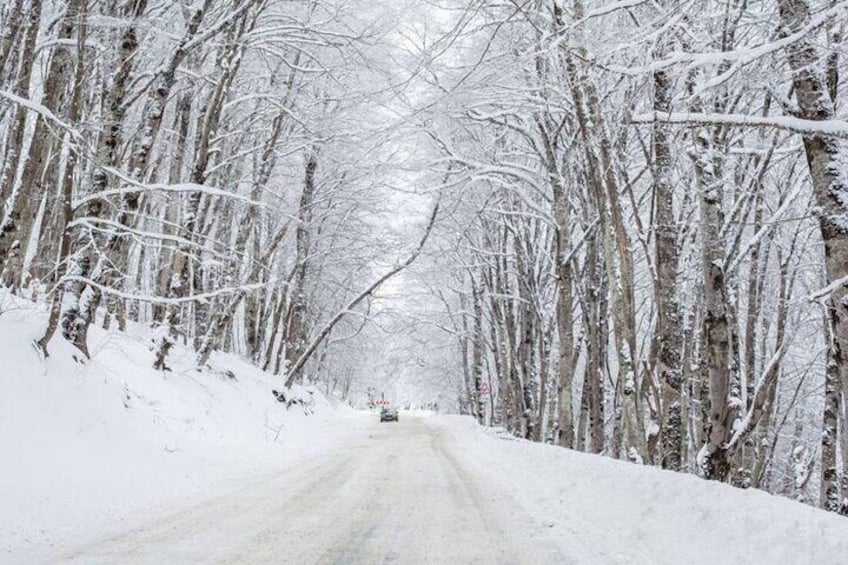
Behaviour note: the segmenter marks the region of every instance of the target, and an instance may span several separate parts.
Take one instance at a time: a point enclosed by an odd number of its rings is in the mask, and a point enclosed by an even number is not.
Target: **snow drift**
[[[58,336],[50,345],[50,357],[42,360],[32,344],[44,329],[46,314],[32,303],[4,298],[0,318],[0,501],[0,562],[29,563],[89,537],[123,529],[161,515],[198,496],[207,497],[231,487],[249,477],[277,472],[343,443],[364,422],[353,410],[334,405],[315,390],[296,386],[287,400],[295,402],[288,409],[272,395],[272,388],[282,388],[281,381],[230,354],[212,356],[212,370],[196,371],[190,350],[176,346],[171,359],[172,372],[159,373],[151,368],[153,357],[145,331],[137,328],[129,335],[92,327],[90,337],[92,359],[84,364],[73,360],[80,354]]]
[[[750,565],[844,563],[848,560],[848,519],[806,505],[757,490],[743,490],[690,475],[641,466],[604,457],[521,440],[492,429],[479,428],[469,417],[442,417],[434,420],[454,436],[464,459],[476,469],[490,491],[508,493],[520,506],[529,509],[534,521],[527,530],[560,539],[576,563],[638,565],[683,564],[693,565],[742,564]]]

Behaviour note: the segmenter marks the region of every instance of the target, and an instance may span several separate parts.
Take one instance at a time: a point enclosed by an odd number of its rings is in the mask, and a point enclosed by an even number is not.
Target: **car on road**
[[[380,413],[380,422],[392,421],[397,422],[399,421],[398,411],[393,408],[383,408]]]

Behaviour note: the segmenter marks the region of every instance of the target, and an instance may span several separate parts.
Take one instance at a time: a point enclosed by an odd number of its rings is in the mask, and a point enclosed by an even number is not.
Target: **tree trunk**
[[[0,24],[2,27],[2,36],[0,36],[0,77],[4,77],[7,66],[12,55],[15,51],[15,46],[19,38],[22,27],[23,16],[25,12],[23,8],[23,0],[13,0],[9,7],[7,17]],[[40,3],[38,0],[33,1]]]
[[[304,180],[304,185],[299,205],[296,244],[295,274],[291,288],[290,310],[285,338],[286,342],[285,351],[286,369],[290,368],[303,355],[308,337],[305,333],[307,308],[306,289],[306,283],[310,249],[310,233],[312,217],[312,210],[316,187],[315,176],[318,165],[317,152],[313,148],[306,156]]]
[[[705,350],[703,354],[707,370],[709,410],[705,443],[698,457],[702,474],[709,479],[726,481],[730,471],[730,460],[725,446],[730,439],[738,412],[739,391],[732,391],[730,364],[730,330],[727,309],[728,296],[725,291],[724,254],[724,244],[719,231],[724,222],[720,181],[714,173],[715,162],[710,139],[706,132],[695,130],[695,145],[689,153],[694,163],[696,188],[700,198],[700,216],[705,317],[703,323]]]
[[[606,282],[596,239],[601,236],[592,236],[587,245],[586,261],[584,278],[586,287],[583,293],[583,310],[587,336],[586,353],[586,375],[584,381],[584,398],[588,401],[587,422],[589,438],[588,443],[589,452],[602,453],[605,447],[604,415],[606,363],[607,323]]]
[[[824,134],[807,134],[802,137],[817,207],[819,224],[825,249],[825,266],[828,283],[835,286],[828,300],[829,350],[825,384],[825,405],[823,414],[821,504],[826,510],[839,512],[843,504],[836,464],[838,417],[840,410],[840,385],[846,382],[848,371],[848,263],[848,190],[844,168],[848,154],[838,138]],[[828,90],[826,80],[819,65],[820,57],[812,36],[808,34],[803,38],[788,45],[785,49],[791,70],[796,101],[800,111],[799,117],[810,120],[831,120],[834,116],[834,103]],[[810,20],[810,8],[807,0],[777,0],[782,34],[789,35],[803,29]]]
[[[61,180],[58,173],[61,144],[56,144],[45,118],[37,114],[30,149],[24,162],[19,195],[15,198],[11,214],[20,219],[11,226],[7,236],[18,240],[22,250],[29,245],[40,203],[46,199],[42,221],[42,229],[48,226],[55,206],[56,186]],[[58,22],[57,40],[61,43],[53,48],[46,76],[42,105],[56,115],[61,116],[65,113],[68,84],[73,85],[73,61],[69,47],[60,44],[70,40],[77,23],[82,2],[78,0],[69,0],[65,12]],[[8,259],[4,266],[3,279],[7,285],[16,288],[23,284],[23,253],[18,253]],[[48,265],[37,269],[37,273],[42,276],[52,269],[56,257],[49,252],[41,255]]]
[[[176,49],[170,54],[154,78],[147,95],[147,99],[141,114],[141,129],[131,148],[128,167],[130,180],[141,183],[145,181],[150,170],[150,160],[154,144],[158,137],[165,111],[176,77],[176,71],[186,56],[191,42],[197,32],[205,14],[212,0],[204,0],[203,4],[194,10],[188,19],[183,37]],[[136,214],[140,204],[142,192],[127,182],[122,185],[124,190],[113,221],[120,227],[107,236],[92,272],[91,277],[97,286],[91,286],[86,290],[92,296],[85,303],[85,312],[78,321],[83,327],[79,333],[85,339],[87,335],[87,327],[93,320],[102,297],[100,287],[113,288],[120,285],[129,263],[130,240],[126,231],[136,223]],[[102,179],[94,181],[95,188],[108,185],[107,173],[101,170],[94,176],[103,175]],[[136,4],[136,11],[139,4],[145,4],[147,0],[139,0]],[[128,48],[122,44],[122,53]],[[117,110],[122,116],[125,109]]]
[[[217,133],[226,96],[239,68],[243,46],[238,42],[244,29],[246,18],[242,18],[234,24],[216,62],[220,76],[205,106],[205,111],[198,128],[191,179],[192,184],[202,185],[206,183],[213,140]],[[178,232],[180,242],[172,255],[170,269],[171,275],[166,296],[171,299],[182,299],[188,295],[190,288],[191,261],[199,262],[199,254],[196,250],[198,221],[202,194],[199,190],[189,194],[183,221]],[[153,367],[158,370],[166,369],[166,358],[178,335],[186,329],[182,327],[181,304],[172,302],[166,309],[162,324],[160,339]],[[236,262],[240,261],[241,257],[237,249]],[[181,102],[187,103],[187,98],[183,98]],[[181,114],[186,109],[180,108]]]
[[[15,108],[4,157],[4,165],[0,179],[0,251],[0,269],[4,266],[10,252],[21,253],[22,244],[17,238],[18,223],[22,220],[13,209],[6,209],[6,202],[13,197],[19,162],[22,154],[26,119],[29,109],[19,106]],[[40,25],[42,1],[35,1],[28,11],[15,88],[16,94],[22,98],[29,98],[30,85],[35,56],[34,52]]]
[[[92,173],[90,194],[95,195],[107,189],[109,182],[108,174],[105,168],[115,166],[118,160],[118,146],[126,108],[125,102],[128,84],[138,46],[135,21],[125,29],[121,37],[115,74],[104,102],[105,115],[102,117],[96,152],[97,166]],[[77,277],[65,284],[65,298],[62,309],[61,322],[64,337],[70,341],[88,358],[87,332],[96,310],[97,300],[93,289],[87,287],[81,279],[90,277],[93,267],[94,251],[102,244],[93,227],[89,225],[80,227],[74,248],[69,259],[68,274]],[[89,221],[100,219],[103,213],[103,200],[93,199],[87,202],[84,215]],[[135,19],[140,18],[146,7],[146,0],[139,0],[132,5],[132,12],[128,15]]]
[[[646,460],[647,454],[640,388],[635,366],[636,352],[635,313],[633,290],[633,271],[631,246],[624,223],[618,195],[619,187],[610,140],[603,123],[600,97],[592,81],[574,59],[589,60],[584,45],[578,40],[573,40],[574,45],[566,49],[564,56],[578,129],[581,137],[588,173],[587,182],[593,193],[600,220],[600,230],[604,237],[605,266],[608,271],[613,312],[620,388],[622,395],[623,436],[627,443],[625,451],[628,458],[636,460]],[[583,19],[584,9],[581,0],[572,0],[573,17],[578,20]],[[561,9],[557,5],[554,17],[562,19]],[[617,273],[613,257],[613,250],[618,260]]]
[[[62,281],[67,270],[73,235],[72,230],[68,226],[73,216],[72,202],[74,181],[78,156],[74,150],[69,151],[61,184],[60,215],[60,222],[59,227],[61,235],[56,277],[57,281]],[[86,32],[85,21],[87,14],[84,6],[79,17],[78,27],[77,54],[76,69],[69,109],[68,118],[69,124],[76,124],[82,113],[82,85],[84,78],[84,60]],[[60,321],[65,290],[63,286],[57,285],[51,301],[50,313],[44,335],[38,340],[37,344],[46,358],[48,354],[47,347],[57,328]]]
[[[482,395],[483,373],[483,334],[482,293],[472,278],[473,323],[472,344],[473,396],[474,413],[479,424],[484,426],[485,422],[485,404]]]
[[[661,409],[660,432],[661,464],[662,468],[679,471],[681,467],[684,433],[684,423],[682,419],[681,390],[683,386],[681,357],[682,353],[682,327],[677,296],[677,271],[679,259],[678,239],[679,229],[674,209],[674,187],[671,180],[672,160],[671,155],[670,132],[667,125],[657,124],[653,130],[653,165],[655,212],[654,218],[657,321],[654,338],[656,359],[656,378],[661,391]],[[654,108],[657,112],[671,112],[669,78],[665,71],[658,71],[653,74]]]

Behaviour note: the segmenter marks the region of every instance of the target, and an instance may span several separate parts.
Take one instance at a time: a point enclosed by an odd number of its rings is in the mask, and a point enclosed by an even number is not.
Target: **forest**
[[[175,343],[192,347],[199,368],[217,351],[236,353],[279,378],[281,386],[308,381],[345,400],[371,396],[384,372],[395,378],[395,395],[465,414],[520,437],[775,493],[848,516],[848,221],[847,0],[0,0],[0,283],[2,290],[40,304],[50,316],[35,349],[49,357],[54,339],[73,343],[80,364],[92,356],[87,330],[142,328],[149,340],[150,365],[166,373]]]

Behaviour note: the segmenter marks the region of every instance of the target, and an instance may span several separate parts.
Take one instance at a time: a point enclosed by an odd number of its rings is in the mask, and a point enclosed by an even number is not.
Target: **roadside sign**
[[[482,396],[486,396],[490,394],[490,390],[488,384],[484,382],[484,383],[481,384],[480,389],[480,395]]]

